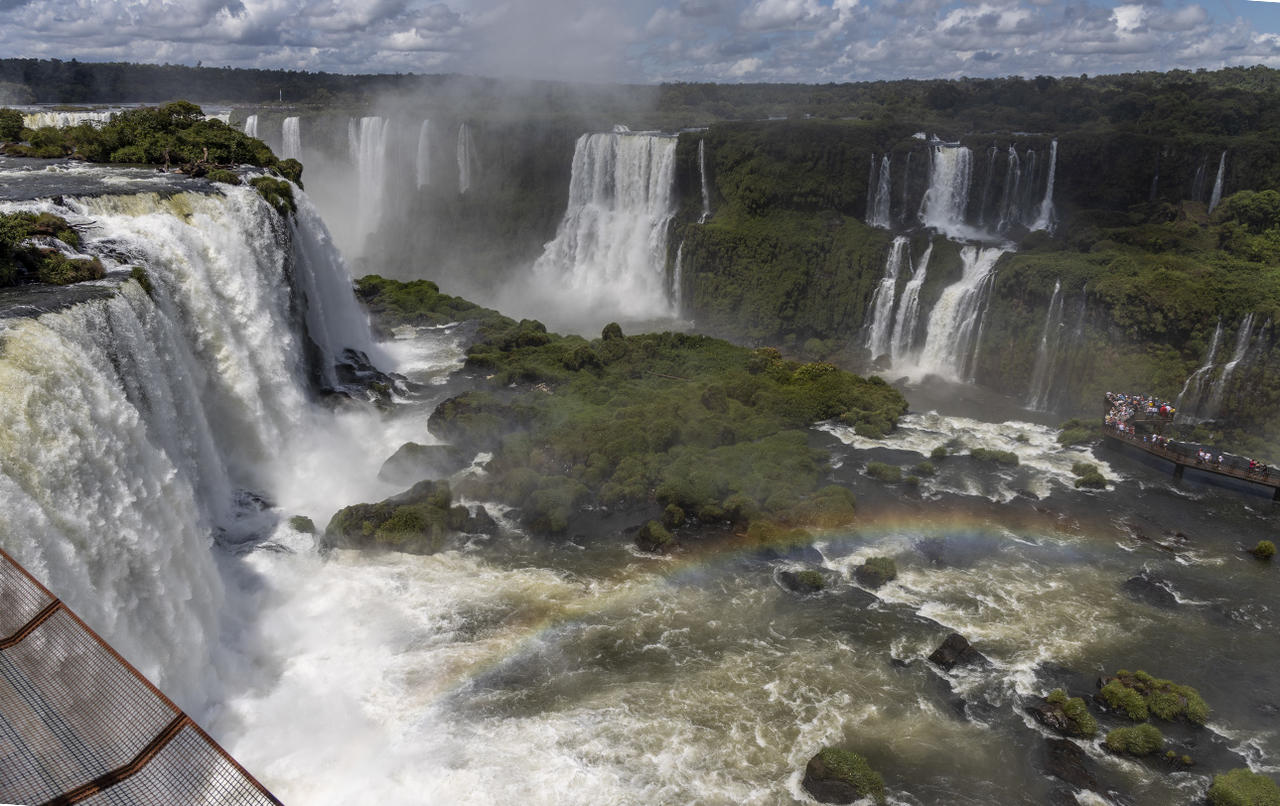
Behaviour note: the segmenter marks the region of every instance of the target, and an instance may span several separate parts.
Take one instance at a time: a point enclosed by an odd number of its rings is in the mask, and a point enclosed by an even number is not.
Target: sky
[[[301,0],[0,0],[0,55],[360,73],[449,73],[577,81],[649,83],[683,81],[822,83],[897,78],[1103,73],[1262,64],[1280,68],[1280,2],[1233,0],[1109,3],[1085,0]]]

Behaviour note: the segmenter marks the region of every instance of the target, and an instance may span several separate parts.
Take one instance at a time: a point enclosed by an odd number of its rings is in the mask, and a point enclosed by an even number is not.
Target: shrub
[[[303,166],[301,162],[293,158],[289,158],[280,161],[275,165],[275,169],[278,174],[288,180],[302,187],[301,177],[303,170]]]
[[[949,454],[947,447],[944,445],[939,445],[932,449],[930,456],[931,459],[936,462],[945,459]]]
[[[936,468],[933,462],[927,460],[921,462],[914,466],[913,471],[915,475],[923,477],[930,476],[934,476],[936,473]]]
[[[1100,694],[1111,709],[1122,711],[1133,721],[1142,721],[1148,718],[1149,713],[1146,701],[1140,693],[1126,686],[1119,679],[1113,679],[1104,685],[1100,692]]]
[[[1101,489],[1105,489],[1108,483],[1105,477],[1096,471],[1082,475],[1075,479],[1074,484],[1075,488]]]
[[[993,463],[1010,466],[1017,466],[1019,463],[1019,458],[1014,452],[981,448],[975,448],[970,451],[969,456],[975,460],[989,463]]]
[[[280,215],[284,216],[296,211],[296,204],[292,191],[292,185],[285,181],[266,176],[259,176],[251,179],[249,183]]]
[[[866,475],[881,481],[888,483],[897,483],[902,481],[902,473],[899,467],[880,462],[873,461],[868,464],[865,470]]]
[[[1208,800],[1211,806],[1280,806],[1280,789],[1273,779],[1265,775],[1253,772],[1245,768],[1239,768],[1220,775],[1215,775],[1208,792]]]
[[[1144,720],[1150,714],[1166,721],[1174,721],[1181,718],[1198,725],[1204,725],[1207,721],[1210,710],[1207,704],[1193,687],[1177,684],[1165,679],[1156,678],[1141,670],[1131,673],[1120,669],[1115,677],[1107,680],[1100,693],[1109,706],[1123,711],[1134,721]]]
[[[37,272],[37,278],[41,282],[59,285],[64,285],[91,280],[102,279],[105,275],[105,269],[98,258],[69,258],[59,252],[50,252],[43,259]]]
[[[7,107],[0,110],[0,140],[12,142],[20,140],[22,130],[24,126],[24,117],[20,111]]]
[[[658,521],[650,520],[637,532],[635,540],[638,547],[645,551],[661,553],[670,550],[674,545],[674,537]]]
[[[1164,742],[1163,734],[1154,726],[1147,723],[1139,725],[1114,729],[1107,734],[1105,741],[1107,748],[1113,752],[1136,756],[1145,756],[1150,755],[1162,749]]]
[[[825,586],[825,579],[821,573],[815,570],[808,569],[794,573],[794,580],[801,588],[815,591],[822,590]]]
[[[1270,560],[1274,557],[1276,550],[1274,543],[1269,540],[1260,540],[1252,551],[1252,554],[1260,560]]]
[[[215,168],[208,171],[205,176],[209,181],[237,186],[242,184],[240,176],[234,172],[226,169]]]
[[[1069,698],[1063,689],[1055,689],[1046,697],[1046,701],[1060,710],[1070,725],[1069,732],[1073,735],[1091,739],[1096,734],[1098,727],[1097,720],[1089,711],[1083,698]]]
[[[686,516],[684,510],[675,504],[670,504],[666,506],[663,515],[663,525],[668,528],[674,528],[680,526],[685,522]]]

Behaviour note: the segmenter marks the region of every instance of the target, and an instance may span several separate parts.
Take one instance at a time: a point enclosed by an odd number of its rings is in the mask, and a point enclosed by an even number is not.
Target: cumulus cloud
[[[1131,0],[1119,3],[1096,0],[189,0],[0,0],[0,54],[87,60],[141,60],[348,72],[456,72],[587,81],[838,81],[902,77],[1102,72],[1261,63],[1280,66],[1280,36],[1241,19],[1225,19],[1196,2]]]

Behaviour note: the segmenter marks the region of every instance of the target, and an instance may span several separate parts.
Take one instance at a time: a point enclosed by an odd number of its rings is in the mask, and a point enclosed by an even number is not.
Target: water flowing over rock
[[[927,277],[927,272],[934,245],[930,242],[917,264],[911,277],[903,290],[902,297],[898,305],[891,341],[890,351],[892,363],[897,366],[911,359],[916,347],[916,334],[919,322],[919,296],[920,290]]]
[[[1226,151],[1224,150],[1221,155],[1214,185],[1211,194],[1208,206],[1208,211],[1213,212],[1220,202],[1222,197],[1225,166]]]
[[[672,273],[670,297],[674,311],[678,316],[683,306],[683,292],[682,288],[683,278],[683,260],[684,240],[678,246]]]
[[[1053,369],[1059,352],[1063,322],[1063,296],[1061,290],[1061,281],[1057,280],[1055,284],[1044,327],[1031,380],[1027,402],[1028,408],[1035,410],[1045,410],[1048,405]]]
[[[1207,156],[1201,162],[1195,174],[1191,188],[1190,199],[1194,201],[1203,201],[1204,189],[1206,180]]]
[[[255,114],[247,116],[244,125],[244,133],[248,136],[257,138],[258,134],[258,126],[259,116]]]
[[[1006,250],[998,247],[981,248],[974,246],[965,246],[961,251],[963,266],[962,278],[944,290],[930,314],[925,343],[916,367],[922,372],[960,381],[970,380],[981,327],[981,321],[994,273],[995,264]]]
[[[705,139],[700,139],[698,147],[698,157],[702,204],[702,208],[699,223],[705,223],[711,216],[710,196],[709,189],[706,166]]]
[[[1230,379],[1247,354],[1253,333],[1253,328],[1255,315],[1249,312],[1243,318],[1237,332],[1236,342],[1231,358],[1224,366],[1218,377],[1211,387],[1208,403],[1205,409],[1205,416],[1216,416],[1220,411]]]
[[[464,194],[471,188],[473,180],[473,172],[475,167],[474,142],[470,127],[464,122],[459,125],[456,150],[459,182],[459,193]]]
[[[982,195],[979,203],[978,226],[984,228],[987,224],[987,211],[989,203],[990,192],[994,182],[994,176],[996,172],[996,160],[999,150],[997,146],[993,145],[988,149],[988,157],[986,173],[983,185]]]
[[[1020,159],[1015,148],[1012,144],[1008,147],[1005,179],[1000,204],[1000,213],[996,228],[1003,233],[1017,221],[1019,191],[1022,175]]]
[[[668,316],[673,312],[666,274],[669,223],[675,211],[674,182],[676,138],[659,134],[601,133],[581,135],[575,147],[567,210],[555,236],[533,267],[535,277],[560,285],[576,296],[576,305],[587,309],[602,306],[631,317]]]
[[[894,305],[898,278],[907,259],[909,240],[906,236],[898,236],[893,241],[886,261],[885,272],[873,295],[871,303],[871,316],[867,328],[865,345],[873,359],[890,352],[890,343],[894,318]]]
[[[357,123],[354,118],[348,122],[348,142],[351,163],[355,172],[357,203],[355,226],[356,235],[361,243],[377,228],[382,215],[385,186],[387,182],[387,161],[389,126],[386,119],[375,116],[366,116]]]
[[[430,119],[424,119],[420,125],[416,155],[416,186],[420,189],[430,184]]]
[[[281,156],[286,159],[301,159],[300,119],[296,116],[291,116],[284,119],[282,123],[282,151]]]
[[[1055,179],[1057,150],[1058,143],[1056,139],[1051,142],[1050,155],[1050,162],[1045,193],[1035,220],[1029,228],[1034,231],[1038,230],[1052,232],[1055,227],[1053,201],[1053,195]]]
[[[968,147],[939,144],[932,147],[932,166],[929,186],[924,195],[919,215],[921,223],[954,238],[971,238],[975,233],[965,222],[972,172],[972,152]]]
[[[94,110],[90,111],[41,111],[23,114],[23,126],[33,129],[45,127],[65,127],[88,123],[99,126],[109,121],[111,117],[117,110]]]
[[[1220,318],[1214,330],[1205,362],[1187,379],[1175,402],[1175,406],[1180,420],[1193,418],[1199,411],[1205,388],[1214,365],[1222,334],[1222,323]]]
[[[891,227],[890,209],[891,187],[891,167],[890,154],[885,154],[878,161],[874,153],[871,158],[870,176],[868,186],[867,218],[866,223],[871,226],[887,229]]]

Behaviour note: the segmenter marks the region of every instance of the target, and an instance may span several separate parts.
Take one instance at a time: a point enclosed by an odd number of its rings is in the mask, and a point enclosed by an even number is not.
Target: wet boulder
[[[468,463],[466,452],[449,445],[424,445],[412,442],[406,442],[384,462],[378,474],[379,479],[391,484],[402,484],[411,485],[426,479],[447,477],[466,467]]]
[[[778,574],[778,580],[782,586],[791,591],[802,595],[815,593],[821,591],[826,585],[825,579],[819,571],[813,570],[802,570],[798,571],[784,570]]]
[[[635,541],[637,547],[644,551],[654,553],[667,553],[673,550],[677,544],[671,533],[656,520],[650,520],[636,532]]]
[[[1044,755],[1044,772],[1061,780],[1078,789],[1094,790],[1098,786],[1096,778],[1091,770],[1087,754],[1075,743],[1066,739],[1050,738],[1045,740]]]
[[[949,671],[957,665],[990,665],[988,659],[970,645],[964,637],[957,633],[952,633],[943,642],[929,657],[929,660],[944,670]]]
[[[803,788],[816,800],[823,803],[850,804],[867,797],[874,803],[882,805],[886,803],[883,780],[881,776],[873,770],[863,757],[849,750],[826,746],[807,763],[802,783]]]
[[[872,557],[867,559],[865,563],[857,568],[854,573],[856,580],[861,584],[870,588],[877,588],[896,578],[897,574],[896,565],[893,559],[888,557]]]
[[[1168,582],[1148,572],[1144,571],[1124,581],[1121,587],[1122,591],[1135,600],[1166,609],[1172,609],[1178,607],[1178,602]]]

